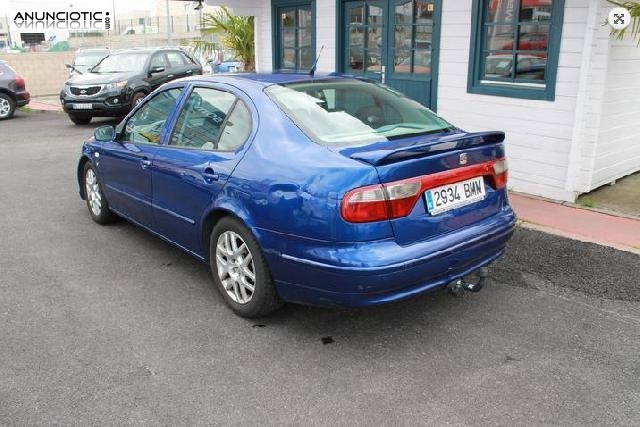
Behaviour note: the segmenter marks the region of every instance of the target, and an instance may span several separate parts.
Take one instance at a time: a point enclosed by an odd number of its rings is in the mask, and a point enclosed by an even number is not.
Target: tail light
[[[507,161],[503,158],[497,160],[449,170],[399,181],[362,187],[349,191],[342,200],[341,209],[341,215],[348,222],[357,223],[370,222],[393,219],[408,216],[425,190],[479,176],[491,176],[495,189],[501,189],[506,186],[508,173]]]
[[[15,79],[15,83],[17,87],[18,90],[26,88],[25,87],[25,80],[23,77],[19,76],[18,75]]]
[[[342,201],[341,212],[344,219],[348,221],[357,223],[378,221],[406,216],[411,212],[421,193],[422,184],[420,178],[416,178],[408,180],[398,181],[382,185],[374,185],[355,189],[347,193]]]
[[[493,163],[493,178],[496,189],[500,189],[505,187],[507,183],[508,175],[508,165],[506,159],[503,158],[498,160]]]

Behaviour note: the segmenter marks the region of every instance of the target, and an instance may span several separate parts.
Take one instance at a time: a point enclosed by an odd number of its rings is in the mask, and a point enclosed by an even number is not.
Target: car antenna
[[[317,68],[317,64],[324,48],[324,45],[322,45],[318,54],[309,72],[310,77],[314,77],[315,72]]]

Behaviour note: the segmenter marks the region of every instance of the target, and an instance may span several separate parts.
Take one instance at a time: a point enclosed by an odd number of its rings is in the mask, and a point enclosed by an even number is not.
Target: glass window
[[[170,51],[166,53],[167,58],[172,67],[176,67],[184,65],[188,63],[186,59],[182,53]]]
[[[276,36],[275,62],[274,69],[303,70],[309,70],[315,60],[314,53],[313,39],[315,30],[312,10],[314,9],[312,2],[290,6],[286,6],[286,2],[282,1],[278,2],[274,0],[274,12],[278,19],[275,30]]]
[[[120,140],[124,142],[139,143],[151,143],[156,144],[160,143],[162,133],[164,126],[180,95],[182,88],[174,88],[159,93],[155,95],[150,99],[146,101],[142,107],[136,111],[132,117],[130,117],[126,123]]]
[[[394,72],[406,74],[431,74],[431,52],[433,29],[433,22],[434,0],[403,0],[395,5],[394,58]]]
[[[103,59],[97,66],[93,68],[92,72],[97,73],[109,73],[132,72],[138,72],[142,70],[150,54],[143,52],[132,52],[128,53],[112,54]]]
[[[386,86],[375,83],[359,81],[341,81],[336,80],[308,83],[295,83],[284,85],[273,85],[266,90],[268,94],[298,126],[311,139],[320,144],[330,146],[359,145],[449,130],[452,126],[427,108]]]
[[[236,97],[231,93],[210,88],[195,88],[189,96],[176,123],[173,135],[170,142],[171,146],[209,150],[217,150],[222,131],[228,116],[236,101]]]
[[[235,105],[222,131],[218,144],[217,149],[221,151],[232,151],[243,145],[251,133],[252,127],[252,123],[250,111],[242,101],[238,100]]]
[[[347,72],[355,74],[363,74],[369,72],[381,72],[383,63],[383,49],[385,33],[384,20],[384,11],[382,7],[370,4],[360,4],[355,7],[348,8],[347,25],[347,41],[349,54],[348,58]]]
[[[472,51],[473,70],[470,76],[470,91],[475,92],[538,99],[554,99],[555,79],[564,4],[564,0],[475,0],[474,11],[477,15],[475,41]]]
[[[151,60],[150,67],[162,67],[167,68],[169,67],[169,63],[167,60],[164,52],[160,52],[162,53],[158,53],[154,54]]]

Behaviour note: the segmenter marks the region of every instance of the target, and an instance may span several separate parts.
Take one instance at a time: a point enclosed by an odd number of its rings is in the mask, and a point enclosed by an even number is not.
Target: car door
[[[100,151],[99,162],[99,171],[104,187],[105,194],[110,205],[113,209],[135,222],[148,227],[153,227],[153,218],[151,206],[152,194],[151,177],[151,170],[158,146],[165,134],[165,127],[167,120],[170,116],[181,93],[182,88],[172,88],[157,94],[146,100],[139,109],[118,127],[116,140],[104,144]]]
[[[175,78],[169,62],[164,51],[160,51],[153,54],[150,59],[146,79],[152,90],[154,90],[163,84]]]
[[[247,104],[232,93],[224,90],[208,87],[195,87],[188,96],[174,126],[167,146],[161,148],[156,154],[152,176],[153,198],[153,213],[159,231],[172,241],[193,252],[202,253],[200,229],[203,216],[223,187],[239,161],[243,152],[241,148],[252,134],[252,121],[250,109]]]

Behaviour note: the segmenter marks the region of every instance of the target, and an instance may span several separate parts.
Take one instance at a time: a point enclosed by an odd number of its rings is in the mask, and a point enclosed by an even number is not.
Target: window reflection
[[[311,10],[310,6],[300,6],[286,9],[280,9],[280,24],[278,45],[279,51],[279,68],[297,70],[310,68],[313,62],[312,53],[313,23]]]
[[[481,79],[500,80],[515,82],[535,82],[544,83],[546,76],[546,70],[552,6],[554,0],[487,0],[485,4],[485,16],[483,40],[483,60],[484,67]]]
[[[406,0],[395,5],[394,52],[394,73],[431,74],[431,57],[433,25],[432,19],[434,7],[433,0]]]

